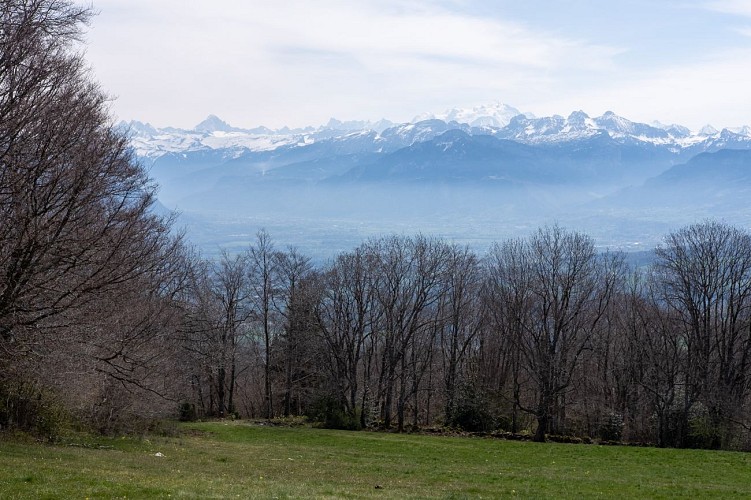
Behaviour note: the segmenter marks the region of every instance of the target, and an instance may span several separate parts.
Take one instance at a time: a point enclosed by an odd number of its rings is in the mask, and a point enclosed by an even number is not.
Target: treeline
[[[628,269],[621,254],[598,253],[590,237],[555,226],[542,228],[527,238],[498,243],[481,258],[467,248],[428,237],[387,237],[370,240],[319,269],[295,251],[276,251],[264,231],[246,253],[199,265],[188,290],[185,320],[180,329],[191,379],[190,405],[201,415],[264,417],[307,414],[348,429],[375,426],[399,430],[441,424],[479,431],[533,432],[537,440],[556,434],[677,446],[745,448],[748,444],[751,331],[751,235],[718,222],[703,222],[670,234],[656,251],[656,262],[646,269]]]
[[[102,432],[121,432],[158,418],[309,416],[331,427],[408,429],[441,424],[466,430],[532,433],[537,440],[556,434],[684,447],[749,448],[749,397],[751,341],[751,235],[743,230],[709,220],[667,235],[650,268],[630,269],[620,254],[597,252],[590,237],[555,226],[542,228],[528,237],[498,243],[485,255],[427,236],[375,238],[319,267],[294,249],[278,249],[263,230],[245,252],[204,260],[175,236],[171,220],[153,213],[156,189],[110,121],[106,95],[92,82],[76,45],[90,12],[66,0],[9,0],[0,2],[0,378],[0,425],[52,438],[66,425],[84,425]]]

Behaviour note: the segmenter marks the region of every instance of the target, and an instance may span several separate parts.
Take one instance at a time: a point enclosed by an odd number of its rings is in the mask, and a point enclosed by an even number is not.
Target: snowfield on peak
[[[120,124],[130,136],[130,143],[137,156],[153,160],[167,153],[175,153],[197,151],[209,149],[243,148],[253,151],[270,151],[280,147],[300,143],[306,143],[305,134],[273,134],[254,133],[238,130],[227,131],[223,130],[202,131],[194,130],[184,130],[172,128],[154,129],[147,124],[151,129],[136,125],[138,121],[127,124]]]
[[[476,106],[471,108],[453,108],[437,114],[431,113],[424,113],[417,116],[412,120],[415,122],[430,120],[441,120],[449,123],[453,121],[462,124],[466,124],[475,127],[492,127],[499,128],[507,126],[512,118],[523,113],[516,108],[502,103],[492,103],[494,104]]]

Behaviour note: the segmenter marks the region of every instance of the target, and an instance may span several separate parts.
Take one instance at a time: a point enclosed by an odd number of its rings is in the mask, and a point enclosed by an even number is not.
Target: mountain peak
[[[461,124],[466,124],[476,127],[503,127],[509,124],[512,118],[518,115],[522,114],[517,108],[500,102],[497,102],[488,104],[476,106],[471,108],[454,108],[447,110],[442,113],[426,113],[419,115],[413,119],[412,123],[433,119],[438,119],[448,123],[454,121]]]
[[[716,135],[719,131],[711,125],[709,124],[708,124],[703,127],[699,130],[699,135],[704,136],[709,136]]]
[[[194,127],[194,131],[210,133],[218,131],[228,132],[234,130],[230,125],[216,116],[217,115],[210,114],[207,118]]]
[[[575,111],[571,113],[567,119],[568,122],[574,124],[583,124],[590,118],[588,114],[581,110]]]
[[[126,123],[123,120],[120,124],[121,127],[126,130],[131,134],[138,134],[146,136],[150,136],[155,135],[158,133],[157,129],[153,127],[150,123],[146,123],[136,120],[132,120]]]

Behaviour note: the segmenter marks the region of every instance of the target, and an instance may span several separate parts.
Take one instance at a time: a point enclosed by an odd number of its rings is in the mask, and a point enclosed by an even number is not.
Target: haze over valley
[[[139,122],[122,123],[141,162],[160,187],[159,198],[165,209],[177,211],[191,241],[209,256],[224,248],[237,251],[245,247],[263,227],[283,246],[291,245],[320,260],[353,247],[372,235],[429,233],[483,251],[494,241],[525,235],[541,225],[556,223],[591,234],[599,246],[633,252],[649,250],[668,232],[687,223],[713,218],[746,227],[749,216],[746,198],[751,181],[751,128],[715,129],[709,125],[696,132],[678,124],[638,123],[610,112],[596,118],[578,110],[566,116],[536,117],[504,104],[495,104],[417,116],[409,123],[329,121],[326,125],[301,129],[237,128],[212,115],[191,130],[155,127]]]

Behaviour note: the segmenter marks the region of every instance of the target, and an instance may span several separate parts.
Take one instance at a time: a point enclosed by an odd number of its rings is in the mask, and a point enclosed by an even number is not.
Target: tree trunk
[[[532,441],[539,442],[546,442],[546,430],[548,426],[549,416],[545,413],[537,416],[538,426]]]

